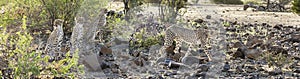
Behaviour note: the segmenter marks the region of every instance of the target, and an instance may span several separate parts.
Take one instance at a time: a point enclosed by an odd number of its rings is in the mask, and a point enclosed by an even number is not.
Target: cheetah
[[[76,51],[74,50],[81,48],[79,47],[81,42],[82,42],[83,38],[83,26],[85,21],[84,17],[76,17],[75,20],[75,27],[74,25],[73,29],[70,41],[71,41],[71,55]]]
[[[64,21],[60,19],[56,19],[54,22],[53,28],[54,28],[50,35],[49,36],[47,40],[47,43],[45,48],[44,53],[50,56],[50,61],[57,60],[57,59],[59,56],[60,54],[61,56],[61,48],[63,40],[64,33],[63,30],[63,23]]]
[[[186,57],[188,56],[192,48],[192,47],[196,47],[201,46],[199,47],[203,48],[204,44],[207,43],[208,39],[208,34],[209,34],[207,30],[202,28],[198,28],[197,30],[193,30],[181,27],[171,26],[166,29],[166,32],[164,40],[165,40],[164,45],[164,49],[166,49],[168,47],[172,46],[173,41],[176,41],[176,46],[174,52],[175,53],[179,53],[179,49],[181,46],[183,41],[184,42],[188,44],[189,44],[189,48],[187,52],[184,57],[181,58],[181,61]],[[207,53],[209,52],[205,52],[205,53],[208,57],[209,60],[211,60],[210,54]]]

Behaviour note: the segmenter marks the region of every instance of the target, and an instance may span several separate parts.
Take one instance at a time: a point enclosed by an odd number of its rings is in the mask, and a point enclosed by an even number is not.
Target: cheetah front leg
[[[206,49],[209,49],[205,46],[203,45],[202,44],[200,48],[203,49],[205,49],[207,50],[204,50],[204,52],[208,58],[208,61],[211,61],[212,59],[212,57],[209,51]]]
[[[175,39],[176,45],[176,46],[174,50],[174,53],[180,53],[180,47],[182,46],[182,42],[179,40],[175,38],[174,41]]]

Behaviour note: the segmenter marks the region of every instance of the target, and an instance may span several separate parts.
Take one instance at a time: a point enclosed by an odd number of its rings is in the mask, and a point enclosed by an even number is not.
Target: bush
[[[28,21],[27,22],[29,31],[43,31],[52,29],[52,24],[55,19],[63,19],[65,22],[64,31],[69,33],[73,25],[73,21],[79,7],[83,0],[29,0],[31,1],[25,0],[19,0],[3,1],[4,0],[0,1],[0,5],[3,5],[5,8],[5,15],[0,17],[3,21],[4,19],[8,20],[12,20],[18,23],[19,24],[21,24],[21,19],[23,16],[23,15],[28,17]],[[10,19],[2,18],[3,17],[10,17]],[[9,24],[11,25],[7,25],[10,26],[15,26],[10,23]]]
[[[240,0],[213,0],[211,1],[217,4],[242,4],[244,3]]]
[[[74,78],[78,71],[82,71],[83,66],[79,66],[77,62],[79,58],[79,56],[75,54],[71,59],[69,53],[67,54],[67,58],[64,59],[56,62],[52,62],[52,63],[48,62],[49,57],[47,56],[42,56],[42,54],[39,50],[35,50],[38,48],[32,47],[35,45],[32,42],[33,38],[27,30],[27,20],[26,16],[23,16],[21,29],[14,33],[6,32],[6,26],[4,26],[0,25],[0,26],[4,29],[0,31],[0,38],[1,36],[0,42],[0,46],[3,47],[4,51],[1,51],[1,54],[6,54],[6,58],[9,60],[8,63],[8,68],[5,68],[13,71],[9,73],[6,74],[11,74],[10,78],[11,76],[12,77],[16,79],[23,78],[36,78],[43,75],[53,76],[60,77],[65,77]],[[5,76],[4,78],[8,78],[10,77]],[[3,21],[1,22],[5,23],[7,22]],[[5,72],[0,72],[3,73]]]
[[[292,6],[293,4],[292,9],[293,12],[298,14],[299,16],[300,14],[300,0],[293,0]]]

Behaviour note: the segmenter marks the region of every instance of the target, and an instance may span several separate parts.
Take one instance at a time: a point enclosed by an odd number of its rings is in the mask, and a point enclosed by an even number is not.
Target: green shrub
[[[292,6],[293,4],[292,9],[293,12],[298,14],[299,16],[300,14],[300,0],[293,0]]]
[[[27,17],[23,15],[22,24],[19,30],[18,29],[15,33],[9,32],[7,32],[7,26],[9,21],[1,21],[3,24],[0,25],[3,30],[0,31],[0,44],[1,48],[3,45],[5,51],[1,51],[2,54],[6,53],[7,54],[6,58],[9,60],[7,69],[11,69],[14,71],[10,73],[12,77],[17,79],[24,78],[36,78],[42,75],[47,75],[61,77],[65,77],[74,78],[77,73],[80,74],[78,71],[82,71],[82,66],[78,65],[77,61],[78,61],[79,56],[75,54],[72,58],[68,57],[64,59],[57,62],[48,63],[49,56],[42,57],[41,52],[35,48],[34,49],[33,44],[32,42],[33,38],[27,29]],[[69,56],[69,53],[66,55]],[[0,72],[3,73],[5,72]]]
[[[8,17],[12,18],[8,20],[13,20],[18,23],[21,24],[21,22],[20,22],[23,15],[28,17],[28,22],[29,26],[28,27],[30,31],[42,31],[49,30],[51,29],[53,24],[52,24],[54,20],[58,18],[63,19],[64,19],[65,23],[64,30],[66,32],[72,32],[70,31],[73,25],[73,21],[75,16],[77,12],[79,7],[83,0],[29,0],[12,0],[8,1],[2,0],[1,2],[0,0],[0,5],[3,5],[5,8],[5,12],[9,14],[7,14],[2,17]],[[13,26],[11,23],[7,26]],[[1,18],[4,19],[6,18]]]
[[[217,4],[242,4],[244,3],[240,0],[213,0],[211,1]]]

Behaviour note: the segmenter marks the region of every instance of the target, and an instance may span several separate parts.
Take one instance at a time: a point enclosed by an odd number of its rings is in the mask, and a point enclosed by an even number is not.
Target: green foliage
[[[74,23],[72,22],[74,22],[74,18],[76,15],[80,6],[83,1],[84,0],[39,0],[42,6],[43,6],[43,10],[45,10],[47,14],[46,17],[46,18],[50,20],[48,23],[50,23],[49,27],[50,26],[54,25],[52,24],[55,19],[59,18],[64,20],[65,22],[64,27],[64,31],[67,32],[71,32],[71,29]]]
[[[170,7],[175,8],[175,10],[178,10],[185,7],[186,6],[186,2],[188,1],[184,0],[162,0],[162,4],[165,4]]]
[[[293,12],[298,14],[299,16],[300,14],[300,0],[293,0],[292,6],[293,4],[292,9]]]
[[[228,22],[223,22],[223,26],[226,27],[230,27],[230,23]]]
[[[163,4],[167,6],[169,8],[161,8],[166,10],[160,11],[162,12],[166,12],[161,14],[164,15],[162,16],[163,18],[162,17],[161,21],[174,23],[176,22],[175,19],[176,18],[178,14],[180,9],[186,7],[186,2],[188,1],[184,0],[162,0],[161,4]],[[165,14],[165,13],[171,13],[166,15]]]
[[[107,42],[111,40],[110,38],[113,38],[111,37],[121,35],[123,34],[113,35],[113,31],[118,29],[122,30],[118,27],[126,22],[124,21],[126,20],[122,20],[121,18],[116,17],[116,15],[112,16],[108,16],[107,23],[105,27],[100,27],[102,32],[102,36],[100,40],[104,40],[104,42]]]
[[[130,0],[126,1],[128,0],[123,0],[123,2],[125,6],[124,8],[126,16],[128,16],[127,13],[129,10],[130,9],[136,8],[135,9],[131,11],[140,11],[139,7],[136,7],[146,3],[157,3],[161,5],[167,5],[165,6],[161,6],[163,10],[163,11],[160,12],[164,12],[162,17],[161,20],[162,21],[166,22],[170,22],[174,23],[175,21],[174,17],[175,18],[176,18],[178,14],[180,9],[186,7],[186,4],[187,0],[160,0],[162,1],[158,0]],[[170,14],[165,14],[168,13]]]
[[[211,1],[217,4],[242,4],[244,3],[240,0],[213,0]]]
[[[6,22],[11,22],[9,21],[0,21],[4,24],[0,25],[4,29],[0,31],[1,32],[0,37],[1,37],[0,42],[0,46],[2,47],[3,46],[5,50],[6,51],[1,51],[2,54],[6,53],[7,54],[6,58],[10,60],[9,61],[8,68],[13,70],[12,75],[12,77],[19,79],[22,78],[33,78],[37,77],[41,75],[51,75],[55,76],[72,77],[76,77],[72,74],[74,74],[77,72],[72,72],[69,70],[77,71],[81,71],[82,67],[78,65],[77,60],[78,62],[78,54],[76,54],[71,58],[70,58],[68,53],[68,57],[62,60],[58,61],[58,63],[52,62],[54,63],[48,63],[49,56],[44,57],[42,56],[40,51],[33,47],[33,46],[32,42],[33,38],[30,34],[27,29],[27,17],[23,16],[21,29],[16,31],[15,33],[7,32],[7,27],[4,25],[10,25]],[[44,72],[48,72],[49,73],[44,73]]]
[[[0,0],[0,5],[3,5],[5,10],[5,12],[4,16],[1,16],[2,20],[10,20],[16,22],[18,23],[16,24],[21,24],[21,22],[20,22],[23,15],[28,17],[27,25],[28,24],[31,26],[28,26],[29,30],[32,31],[46,31],[43,29],[51,29],[53,24],[52,24],[54,20],[60,18],[60,19],[64,19],[65,22],[64,27],[64,31],[69,33],[73,25],[73,21],[75,16],[77,12],[79,7],[83,0],[29,0],[11,0],[7,1],[3,0],[1,2]],[[7,26],[15,26],[11,23],[8,24],[11,24]],[[6,17],[7,18],[2,18],[2,17]]]
[[[153,45],[160,44],[162,44],[163,41],[159,40],[163,38],[163,35],[160,34],[155,36],[150,36],[146,37],[146,35],[145,28],[141,29],[141,30],[142,31],[134,33],[133,40],[134,38],[134,40],[130,42],[131,47],[130,45],[130,47],[137,48],[141,49],[139,50],[147,49]]]
[[[30,35],[26,30],[26,18],[24,15],[22,27],[22,31],[16,32],[17,35],[12,39],[11,39],[10,43],[14,44],[17,47],[10,53],[10,57],[15,58],[14,60],[10,61],[9,62],[9,67],[13,69],[14,70],[14,74],[13,72],[15,78],[30,78],[30,76],[34,75],[38,75],[40,72],[41,66],[39,66],[38,61],[41,61],[41,54],[36,52],[29,48],[27,47],[30,47],[31,41],[33,39]],[[30,62],[27,61],[29,60]]]

